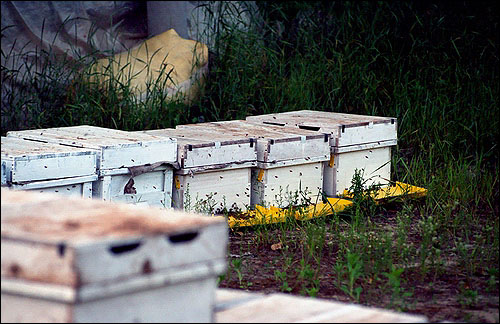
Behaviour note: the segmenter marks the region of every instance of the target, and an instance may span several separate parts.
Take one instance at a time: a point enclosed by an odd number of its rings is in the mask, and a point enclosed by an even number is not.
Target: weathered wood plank
[[[290,204],[300,205],[306,203],[317,203],[317,200],[321,201],[321,196],[323,180],[323,169],[322,162],[316,162],[314,163],[308,163],[265,169],[256,169],[252,171],[252,197],[251,201],[252,205],[257,204],[267,206],[268,204],[280,207],[286,207]],[[293,196],[298,193],[298,201],[294,201]]]
[[[328,143],[328,137],[323,134],[307,130],[290,128],[285,130],[281,127],[267,126],[252,124],[242,120],[233,120],[231,121],[217,122],[183,125],[177,126],[177,129],[189,129],[193,132],[201,132],[207,136],[218,136],[215,134],[225,134],[224,136],[233,136],[233,138],[239,138],[252,137],[257,139],[257,161],[262,162],[271,162],[290,160],[294,160],[301,161],[313,158],[317,158],[328,159],[330,150]]]
[[[77,287],[82,285],[136,275],[173,267],[185,266],[195,262],[205,262],[218,259],[225,260],[225,243],[227,239],[227,225],[224,219],[198,216],[186,212],[142,207],[124,204],[105,203],[98,200],[87,200],[53,195],[41,203],[35,198],[38,194],[27,191],[14,191],[2,188],[1,199],[2,224],[1,231],[2,278],[12,278],[72,286]],[[113,247],[123,247],[124,252],[113,252]],[[133,249],[125,250],[132,244]]]
[[[176,173],[174,183],[174,207],[182,209],[185,208],[193,210],[196,208],[201,208],[212,209],[221,213],[224,209],[234,211],[240,210],[246,211],[251,202],[251,168],[239,168],[237,169],[226,169],[219,171],[200,172],[186,175]]]
[[[187,168],[207,166],[221,164],[241,164],[247,162],[254,162],[256,159],[256,148],[255,139],[251,137],[247,137],[239,138],[225,134],[215,134],[203,132],[198,128],[181,128],[177,129],[162,129],[147,131],[143,132],[157,136],[167,136],[177,139],[178,147],[178,161],[182,168]]]
[[[138,166],[160,162],[164,162],[171,163],[177,160],[176,155],[177,151],[176,142],[173,138],[159,137],[138,132],[130,132],[91,126],[83,125],[78,126],[18,131],[12,131],[7,133],[7,137],[15,137],[50,143],[53,143],[76,147],[91,148],[99,151],[98,162],[98,169],[109,169]]]
[[[1,137],[1,159],[6,172],[5,179],[10,182],[15,183],[31,182],[39,180],[46,180],[86,176],[96,174],[96,162],[97,154],[96,150],[70,147],[60,145],[43,143],[25,140],[13,137]]]
[[[253,123],[282,126],[286,126],[286,128],[302,128],[331,134],[333,139],[332,146],[343,146],[368,143],[391,140],[397,140],[397,119],[390,117],[386,117],[359,115],[306,110],[301,111],[287,112],[255,116],[248,116],[246,120]]]
[[[255,296],[249,293],[244,295],[240,294],[228,295],[226,291],[223,295],[218,291],[216,297],[216,305],[215,322],[220,323],[238,322],[257,323],[327,323],[394,323],[426,323],[427,319],[425,317],[358,305],[344,303],[322,299],[294,296],[280,293],[264,295],[260,294]]]

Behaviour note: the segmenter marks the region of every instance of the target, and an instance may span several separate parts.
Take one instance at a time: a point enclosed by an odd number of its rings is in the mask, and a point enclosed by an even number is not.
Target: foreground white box
[[[365,186],[376,184],[385,185],[389,183],[391,172],[391,147],[397,144],[397,122],[396,118],[359,115],[306,110],[297,111],[246,117],[247,121],[254,123],[291,128],[305,129],[322,133],[329,133],[331,137],[330,142],[332,155],[330,161],[324,163],[324,179],[323,188],[326,195],[332,197],[341,196],[345,189],[349,189],[355,170],[363,170],[363,175],[366,181]]]
[[[217,218],[158,208],[113,203],[49,194],[41,194],[25,191],[17,191],[1,188],[1,322],[213,322],[214,297],[218,276],[226,271],[227,224],[222,216]]]
[[[257,167],[252,169],[251,187],[251,205],[272,205],[284,207],[291,203],[298,204],[307,202],[314,203],[321,200],[323,176],[322,162],[329,159],[330,151],[328,140],[328,135],[306,130],[291,128],[285,131],[280,127],[257,125],[241,120],[183,125],[179,125],[176,129],[190,129],[194,132],[201,131],[208,135],[210,131],[214,134],[222,134],[236,138],[245,138],[252,137],[256,139],[257,148]]]
[[[175,138],[178,145],[178,157],[179,169],[174,172],[173,204],[175,208],[220,214],[224,212],[231,212],[246,211],[251,203],[251,168],[256,166],[257,156],[256,140],[252,137],[235,137],[225,133],[213,133],[210,129],[206,129],[201,125],[195,128],[185,127],[180,127],[176,129],[162,129],[146,131],[144,133]]]
[[[97,158],[94,150],[57,145],[25,140],[13,137],[1,137],[1,185],[22,190],[35,190],[39,192],[51,192],[69,195],[76,195],[88,198],[92,198],[92,182],[98,179],[96,171]]]
[[[8,132],[7,137],[15,137],[49,143],[54,143],[68,146],[92,149],[97,151],[97,166],[99,179],[93,183],[93,197],[108,201],[119,201],[136,204],[155,205],[170,208],[171,204],[173,177],[173,170],[170,164],[175,163],[177,159],[176,140],[168,138],[159,138],[151,135],[83,125],[78,126]]]

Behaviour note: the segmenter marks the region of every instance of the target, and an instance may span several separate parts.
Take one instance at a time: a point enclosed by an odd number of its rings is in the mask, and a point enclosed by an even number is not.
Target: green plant
[[[340,288],[352,298],[359,302],[360,295],[362,291],[362,287],[360,286],[355,287],[356,282],[362,275],[362,269],[363,265],[361,257],[357,253],[352,253],[348,251],[346,257],[347,264],[346,264],[348,280],[348,285],[344,285]]]
[[[301,290],[301,294],[306,293],[311,297],[315,297],[319,290],[319,279],[317,279],[317,273],[313,270],[312,270],[310,265],[306,263],[304,259],[300,259],[300,268],[297,270],[298,274],[298,279],[303,280],[304,282]]]
[[[464,306],[469,307],[475,305],[477,302],[478,293],[476,290],[464,288],[463,287],[460,289],[459,302],[462,306]]]
[[[391,292],[390,307],[397,306],[399,311],[404,311],[406,308],[405,304],[405,300],[413,295],[411,292],[404,291],[404,290],[401,286],[401,280],[402,282],[401,276],[404,271],[404,268],[397,268],[391,265],[391,272],[383,272],[382,274],[387,277],[388,281],[388,285],[390,288]]]
[[[283,292],[288,292],[292,291],[292,288],[288,286],[287,275],[286,271],[275,270],[274,274],[275,276],[275,280],[281,283],[281,285],[280,290]]]
[[[280,289],[283,292],[291,292],[292,290],[288,283],[287,276],[287,272],[292,262],[292,258],[288,256],[284,257],[283,271],[277,270],[274,271],[275,280],[279,283],[281,284]]]

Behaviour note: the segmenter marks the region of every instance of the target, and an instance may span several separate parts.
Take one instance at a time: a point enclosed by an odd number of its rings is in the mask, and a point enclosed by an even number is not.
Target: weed
[[[412,296],[412,292],[405,292],[401,286],[401,276],[404,271],[404,268],[397,268],[391,265],[391,272],[383,272],[382,274],[388,278],[388,284],[390,288],[391,292],[390,307],[397,306],[398,310],[402,311],[406,310],[405,301],[408,298]]]
[[[287,272],[292,262],[292,258],[290,257],[285,257],[285,258],[282,271],[278,270],[274,271],[275,280],[279,283],[280,283],[280,290],[283,292],[290,292],[292,291],[292,287],[290,287],[287,278]]]
[[[346,257],[347,264],[346,265],[348,280],[348,285],[341,286],[341,289],[352,298],[359,302],[360,295],[362,291],[362,286],[355,287],[356,282],[362,275],[362,271],[363,263],[361,258],[357,253],[352,253],[348,251]]]

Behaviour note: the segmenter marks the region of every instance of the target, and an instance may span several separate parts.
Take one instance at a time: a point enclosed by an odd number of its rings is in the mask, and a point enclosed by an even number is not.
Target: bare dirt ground
[[[423,277],[418,265],[406,267],[401,276],[401,292],[410,293],[406,297],[391,301],[392,291],[388,287],[386,277],[371,278],[363,277],[358,279],[356,285],[363,288],[359,298],[359,303],[364,305],[391,309],[426,316],[430,322],[450,321],[455,322],[483,322],[490,323],[499,322],[499,288],[498,277],[492,279],[491,274],[481,268],[471,276],[464,273],[463,267],[457,266],[458,258],[451,252],[441,264],[441,271],[433,271]],[[236,230],[231,230],[229,252],[229,272],[220,282],[219,287],[241,289],[264,292],[286,292],[296,295],[308,295],[306,288],[311,287],[297,270],[304,255],[300,245],[284,247],[278,244],[281,229],[268,229],[266,241],[262,239],[262,230],[240,228]],[[319,288],[315,297],[350,303],[357,301],[340,289],[335,269],[336,259],[335,242],[331,242],[329,249],[323,249],[320,265],[319,274]],[[394,226],[397,208],[393,206],[382,215],[373,220],[381,226],[389,227]],[[290,265],[286,280],[288,288],[283,290],[283,281],[277,280],[275,270],[282,271],[287,256]],[[410,231],[408,240],[417,244],[421,239],[415,231]],[[294,236],[295,232],[291,231],[287,235]]]

